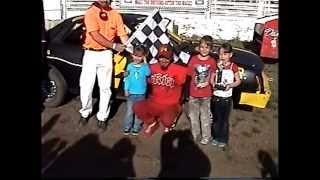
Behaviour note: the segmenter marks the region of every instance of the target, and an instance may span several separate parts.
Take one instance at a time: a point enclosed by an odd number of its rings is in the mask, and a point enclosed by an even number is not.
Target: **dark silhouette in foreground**
[[[65,150],[61,150],[66,147],[66,142],[58,138],[53,138],[49,140],[42,145],[42,163],[42,177],[88,177],[92,178],[99,177],[134,177],[136,176],[133,165],[133,159],[136,149],[135,147],[128,138],[123,138],[120,140],[110,148],[102,145],[99,141],[98,135],[94,134],[88,134],[73,145]],[[161,140],[161,169],[158,177],[208,177],[211,170],[211,165],[209,159],[193,140],[190,130],[184,130],[178,131],[174,130],[169,133],[164,134]]]
[[[211,169],[211,165],[209,160],[207,156],[202,151],[194,142],[190,130],[180,130],[178,131],[175,130],[163,135],[161,141],[161,169],[158,177],[208,177],[210,173]]]
[[[135,177],[135,172],[132,163],[132,158],[135,152],[135,147],[128,138],[124,138],[118,141],[111,149],[100,144],[97,134],[89,134],[81,139],[76,143],[72,146],[63,152],[43,173],[43,177],[110,177]]]
[[[276,164],[275,163],[272,159],[270,155],[266,152],[262,150],[259,150],[258,155],[259,162],[260,162],[262,166],[261,170],[261,174],[262,178],[279,178],[279,176]]]

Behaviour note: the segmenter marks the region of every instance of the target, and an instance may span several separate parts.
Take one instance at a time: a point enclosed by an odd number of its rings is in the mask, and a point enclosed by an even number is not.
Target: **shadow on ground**
[[[133,166],[133,158],[136,148],[127,137],[120,140],[111,148],[105,146],[100,143],[98,135],[92,133],[85,136],[73,145],[60,154],[57,153],[66,146],[66,142],[58,138],[54,138],[46,142],[42,145],[43,167],[42,175],[44,178],[51,177],[127,177],[136,177],[135,169]],[[164,135],[161,140],[161,169],[158,177],[208,177],[211,170],[211,165],[209,159],[194,142],[190,130],[174,131]]]
[[[161,169],[158,177],[208,177],[211,170],[211,166],[210,161],[204,153],[194,142],[190,130],[186,130],[176,131],[175,130],[171,132],[162,136],[161,143]]]
[[[48,121],[41,129],[41,136],[44,137],[53,127],[57,122],[60,116],[60,114],[57,114],[55,115],[49,120]]]
[[[132,163],[132,158],[135,152],[135,147],[128,138],[124,138],[118,141],[111,149],[100,144],[97,134],[89,134],[82,138],[72,146],[66,150],[58,157],[54,161],[43,173],[43,177],[110,177],[135,177],[135,172]]]
[[[269,153],[265,151],[261,150],[259,150],[257,155],[260,163],[261,163],[262,167],[261,170],[261,174],[262,178],[270,178],[274,179],[275,178],[279,178],[279,176],[277,166],[276,164],[272,159]]]

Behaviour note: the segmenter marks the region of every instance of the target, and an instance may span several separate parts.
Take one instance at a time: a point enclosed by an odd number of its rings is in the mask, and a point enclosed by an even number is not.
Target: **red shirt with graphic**
[[[175,64],[170,64],[166,70],[161,69],[159,64],[152,64],[150,67],[151,71],[151,75],[149,79],[150,87],[150,100],[156,103],[165,105],[169,105],[178,104],[179,102],[182,91],[182,87],[185,82],[187,73],[187,69],[185,67]]]
[[[212,96],[212,87],[210,83],[210,79],[212,72],[215,72],[217,67],[216,65],[216,61],[214,58],[210,57],[206,60],[200,60],[197,55],[196,55],[191,58],[189,63],[188,66],[188,75],[191,76],[190,89],[189,88],[190,96],[195,97],[208,97]],[[204,83],[206,82],[209,84],[205,87],[198,87],[196,86],[200,83]]]

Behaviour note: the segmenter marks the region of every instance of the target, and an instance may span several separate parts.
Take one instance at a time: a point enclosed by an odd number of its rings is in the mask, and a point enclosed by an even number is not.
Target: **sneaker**
[[[82,126],[86,125],[88,123],[89,117],[90,116],[86,117],[86,118],[81,116],[79,122]]]
[[[165,132],[163,133],[167,133],[173,130],[173,128],[171,128],[165,127],[163,131]]]
[[[150,136],[158,129],[159,125],[160,124],[156,121],[154,122],[153,123],[148,125],[146,124],[145,124],[143,129],[144,129],[143,131],[146,136]]]
[[[201,144],[206,145],[209,143],[209,139],[202,139],[200,142]]]
[[[218,145],[219,148],[224,148],[226,145],[226,143],[224,143],[220,142]]]
[[[124,135],[129,135],[130,133],[131,132],[127,129],[126,128],[123,132]]]
[[[171,128],[171,129],[175,128],[177,124],[177,119],[172,123]]]
[[[212,140],[211,144],[214,146],[218,146],[219,144],[219,142],[214,139],[215,140]]]
[[[199,134],[195,136],[193,135],[192,134],[193,139],[195,142],[199,142],[201,139]]]
[[[133,131],[132,130],[131,135],[136,136],[140,133],[137,131]]]
[[[107,122],[98,120],[97,123],[97,127],[101,129],[101,130],[105,130],[106,128],[106,123]]]

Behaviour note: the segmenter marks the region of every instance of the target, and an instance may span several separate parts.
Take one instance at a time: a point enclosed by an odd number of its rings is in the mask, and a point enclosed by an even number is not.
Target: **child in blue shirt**
[[[144,62],[145,58],[146,58],[147,52],[146,48],[142,45],[138,45],[134,47],[132,55],[132,62],[127,66],[124,81],[124,86],[125,96],[127,97],[126,114],[124,119],[123,130],[123,134],[128,135],[131,131],[131,134],[137,136],[142,126],[142,121],[137,118],[134,114],[132,108],[133,104],[138,101],[144,100],[147,88],[147,78],[150,74],[150,69],[148,64]]]

